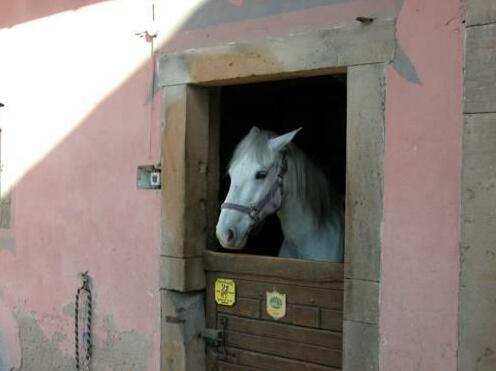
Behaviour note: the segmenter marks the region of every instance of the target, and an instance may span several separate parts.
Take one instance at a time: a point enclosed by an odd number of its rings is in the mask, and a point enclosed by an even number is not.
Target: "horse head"
[[[283,206],[284,178],[288,169],[286,159],[286,150],[296,134],[300,129],[278,136],[270,132],[253,127],[250,131],[237,146],[229,166],[228,173],[231,181],[229,190],[222,206],[216,229],[217,238],[224,248],[239,250],[245,246],[251,231],[263,222],[267,216],[278,211]]]

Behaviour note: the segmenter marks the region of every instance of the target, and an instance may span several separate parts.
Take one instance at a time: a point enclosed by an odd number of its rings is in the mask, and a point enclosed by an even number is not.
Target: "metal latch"
[[[223,346],[224,342],[224,334],[223,330],[209,328],[205,328],[202,332],[201,335],[205,340],[208,345],[218,348],[218,347]]]
[[[216,356],[218,360],[226,359],[227,355],[225,347],[225,332],[227,325],[227,318],[223,317],[219,319],[220,329],[209,328],[205,328],[201,333],[202,338],[204,338],[207,344],[215,349]]]

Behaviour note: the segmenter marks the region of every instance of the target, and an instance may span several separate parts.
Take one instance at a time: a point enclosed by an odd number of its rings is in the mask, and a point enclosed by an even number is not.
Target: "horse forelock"
[[[329,181],[321,169],[310,160],[306,154],[295,145],[290,143],[285,150],[288,167],[288,172],[285,177],[285,182],[288,192],[294,194],[306,204],[319,223],[323,223],[331,217],[333,210],[340,209],[340,201],[330,185]],[[275,155],[270,149],[268,145],[269,140],[277,136],[275,133],[264,130],[251,130],[238,145],[235,150],[229,165],[229,169],[243,161],[252,161],[266,168],[279,161],[281,154]]]
[[[252,130],[240,141],[235,150],[229,165],[229,169],[244,161],[249,161],[255,164],[258,164],[263,167],[269,166],[274,160],[274,156],[269,149],[268,144],[268,140],[276,136],[274,133],[263,130],[254,131]]]

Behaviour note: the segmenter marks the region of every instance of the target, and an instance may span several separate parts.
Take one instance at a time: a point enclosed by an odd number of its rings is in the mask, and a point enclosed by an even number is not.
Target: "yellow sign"
[[[236,286],[234,281],[230,279],[218,278],[215,282],[215,288],[214,286],[215,296],[215,300],[217,304],[222,305],[229,306],[233,306],[236,300]]]
[[[281,294],[275,290],[271,292],[266,292],[266,310],[269,316],[277,320],[283,318],[286,314],[286,294]]]

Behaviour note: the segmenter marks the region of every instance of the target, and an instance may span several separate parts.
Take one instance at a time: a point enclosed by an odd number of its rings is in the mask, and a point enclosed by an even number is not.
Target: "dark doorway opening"
[[[219,201],[223,201],[229,188],[229,178],[226,172],[229,161],[236,145],[249,131],[254,126],[281,134],[302,127],[294,141],[311,159],[323,169],[335,191],[343,196],[345,192],[346,162],[346,104],[347,92],[345,74],[314,77],[284,80],[260,83],[228,86],[221,88],[220,125],[220,168]],[[282,240],[282,232],[276,215],[267,220],[257,235],[251,237],[246,247],[240,253],[277,256]],[[219,244],[218,251],[234,252],[222,249]]]

